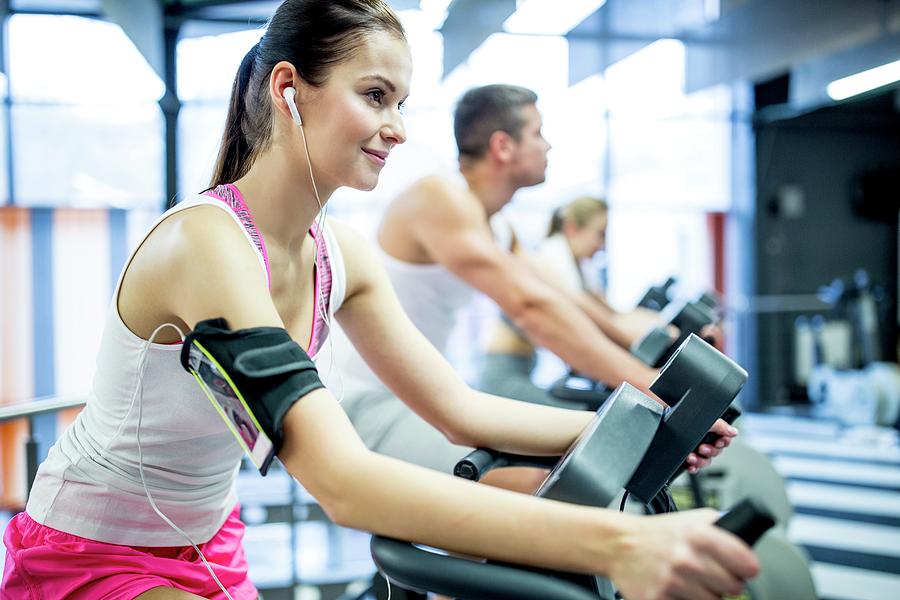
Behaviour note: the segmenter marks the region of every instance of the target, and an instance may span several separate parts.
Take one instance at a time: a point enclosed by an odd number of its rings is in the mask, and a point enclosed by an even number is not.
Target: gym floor
[[[897,441],[897,431],[883,428],[859,428],[843,429],[835,424],[797,416],[746,415],[741,424],[743,433],[754,447],[770,456],[775,467],[786,480],[787,491],[795,512],[788,531],[789,538],[806,549],[810,556],[812,573],[820,598],[829,599],[883,600],[900,597],[900,448]]]

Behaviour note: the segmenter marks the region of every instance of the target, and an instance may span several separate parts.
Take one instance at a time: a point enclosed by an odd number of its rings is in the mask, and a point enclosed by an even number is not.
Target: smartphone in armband
[[[199,348],[194,343],[189,346],[189,365],[192,373],[200,384],[206,395],[225,422],[243,449],[261,473],[265,473],[274,456],[274,447],[272,442],[263,430],[239,391],[228,376],[218,365],[214,358]]]

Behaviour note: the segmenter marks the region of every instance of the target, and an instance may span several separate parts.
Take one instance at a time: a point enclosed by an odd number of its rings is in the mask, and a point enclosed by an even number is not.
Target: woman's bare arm
[[[333,228],[341,244],[348,273],[348,292],[343,306],[337,315],[341,325],[366,362],[386,385],[426,420],[442,432],[454,443],[471,446],[485,445],[510,452],[545,455],[564,452],[590,420],[592,413],[541,406],[477,392],[464,383],[446,360],[412,324],[399,303],[384,270],[371,247],[352,230],[335,223]]]

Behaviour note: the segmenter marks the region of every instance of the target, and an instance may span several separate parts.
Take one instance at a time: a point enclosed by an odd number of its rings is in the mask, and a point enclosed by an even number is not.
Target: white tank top
[[[26,509],[32,519],[49,527],[97,541],[132,546],[185,546],[187,541],[160,519],[150,506],[141,483],[136,440],[139,402],[131,402],[137,381],[138,364],[145,341],[127,329],[118,312],[116,302],[122,279],[120,275],[106,319],[88,404],[52,448],[39,469]],[[235,478],[243,451],[192,376],[183,370],[179,359],[181,344],[153,344],[147,352],[141,408],[141,441],[144,477],[158,507],[197,543],[208,541],[219,529],[236,504]],[[327,226],[324,237],[332,275],[328,313],[338,310],[345,294],[346,276],[340,249]],[[261,270],[268,268],[261,250],[234,211],[225,202],[204,195],[182,202],[163,214],[153,227],[173,213],[200,205],[218,206],[232,216],[258,255]]]
[[[440,264],[417,264],[401,261],[389,255],[379,248],[381,258],[393,287],[404,310],[413,323],[438,350],[446,356],[447,342],[455,326],[458,311],[469,304],[474,293],[471,287]],[[324,346],[317,361],[325,382],[329,387],[339,391],[345,410],[352,413],[353,398],[364,392],[383,387],[381,382],[357,351],[339,326],[334,326],[332,332],[332,344]]]
[[[550,265],[564,287],[567,291],[575,293],[586,289],[584,278],[579,265],[574,256],[567,240],[563,234],[558,233],[544,239],[538,247],[536,253],[539,259],[546,265]]]
[[[446,354],[448,339],[456,323],[458,311],[470,303],[473,293],[471,286],[440,264],[417,264],[401,261],[382,251],[382,259],[393,286],[405,311],[415,325],[442,354]]]

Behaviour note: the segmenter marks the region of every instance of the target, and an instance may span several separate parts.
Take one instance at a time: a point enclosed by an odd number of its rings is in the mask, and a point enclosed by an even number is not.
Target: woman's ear
[[[579,229],[577,225],[573,219],[563,217],[562,222],[561,231],[566,237],[570,237],[577,233]]]
[[[306,85],[299,76],[294,66],[289,61],[279,61],[273,68],[269,80],[269,92],[270,100],[278,113],[296,122],[299,118],[299,111],[292,111],[288,99],[289,95],[293,100],[296,108],[300,106]],[[288,88],[292,88],[294,92],[285,92]]]

